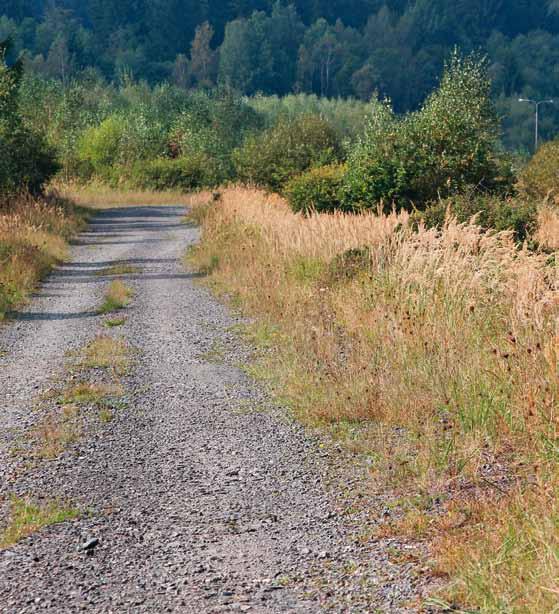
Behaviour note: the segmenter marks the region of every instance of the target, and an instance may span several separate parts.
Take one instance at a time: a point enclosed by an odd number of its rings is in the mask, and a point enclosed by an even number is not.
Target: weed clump
[[[130,351],[125,341],[121,339],[116,339],[106,335],[100,335],[83,348],[79,355],[79,364],[82,368],[103,369],[108,369],[114,371],[118,374],[125,374],[130,364]]]
[[[45,527],[76,519],[80,516],[79,510],[65,505],[58,501],[53,501],[37,504],[28,499],[16,497],[12,497],[8,524],[0,534],[0,550],[11,546]]]
[[[98,311],[99,314],[107,314],[121,310],[128,306],[133,295],[133,290],[121,281],[119,280],[114,280],[110,285],[105,295],[105,300],[99,308]]]

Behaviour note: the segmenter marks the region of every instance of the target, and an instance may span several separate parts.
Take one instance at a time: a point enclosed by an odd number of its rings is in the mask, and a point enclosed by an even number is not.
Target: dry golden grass
[[[107,369],[112,371],[118,375],[122,375],[126,373],[130,365],[130,350],[126,343],[123,339],[116,339],[107,335],[99,335],[95,339],[85,346],[79,354],[79,364],[82,368],[101,369]]]
[[[114,280],[109,286],[105,294],[104,300],[98,310],[98,313],[103,314],[107,314],[124,309],[125,307],[129,305],[133,295],[133,290],[128,286],[119,280]]]
[[[8,311],[16,308],[27,299],[36,286],[38,281],[56,264],[63,260],[67,254],[67,239],[79,232],[85,225],[85,212],[75,208],[70,204],[53,193],[38,200],[27,196],[11,197],[0,201],[0,318]]]
[[[34,430],[34,438],[36,441],[35,453],[37,457],[51,460],[57,457],[65,451],[68,447],[79,439],[81,432],[80,416],[78,407],[73,404],[65,404],[57,414],[51,414],[40,422]]]
[[[436,547],[439,573],[449,573],[456,581],[448,597],[472,608],[500,604],[501,611],[535,611],[556,593],[556,570],[552,553],[556,551],[556,514],[536,488],[537,476],[545,474],[551,489],[559,489],[557,471],[559,368],[559,293],[557,269],[548,255],[517,248],[510,233],[486,234],[473,224],[457,224],[450,219],[443,230],[409,229],[406,215],[318,215],[306,219],[292,213],[281,198],[235,187],[210,202],[209,194],[196,195],[188,202],[203,225],[203,241],[190,258],[199,269],[207,272],[214,286],[234,296],[242,307],[259,321],[253,332],[259,343],[277,350],[264,352],[260,369],[306,423],[327,425],[355,449],[370,456],[379,481],[396,492],[451,501],[443,505],[443,516],[453,513],[455,502],[468,502],[464,523],[438,522],[436,532],[423,515],[430,509],[413,512],[402,532],[429,539],[445,548]],[[546,558],[527,548],[527,538],[551,549]],[[539,513],[543,517],[538,536],[524,537]],[[519,591],[522,577],[529,590]],[[508,589],[516,583],[516,597]]]
[[[62,184],[56,185],[57,190],[66,198],[84,207],[95,209],[103,209],[115,207],[163,205],[184,205],[189,199],[188,195],[178,191],[166,191],[162,192],[122,190],[116,189],[101,183],[92,183],[87,185],[75,184]]]
[[[559,249],[559,210],[557,207],[545,206],[540,209],[538,217],[538,227],[534,237],[539,243],[547,248],[555,250]]]

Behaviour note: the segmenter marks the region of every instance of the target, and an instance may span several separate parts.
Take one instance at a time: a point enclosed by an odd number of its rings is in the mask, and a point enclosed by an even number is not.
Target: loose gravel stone
[[[360,497],[357,507],[351,493],[363,484],[362,474],[343,465],[339,451],[319,448],[315,438],[293,423],[237,365],[249,359],[250,350],[230,332],[239,321],[196,282],[197,274],[185,271],[180,261],[186,248],[198,240],[198,230],[180,222],[184,212],[180,207],[116,208],[99,213],[73,249],[71,262],[53,273],[30,306],[0,330],[0,345],[9,351],[0,358],[0,500],[7,502],[13,493],[40,499],[61,498],[83,510],[80,519],[52,526],[0,553],[0,609],[1,613],[40,612],[152,612],[373,612],[408,612],[426,585],[414,565],[392,563],[387,552],[398,545],[395,540],[362,540],[359,536],[382,515],[383,501]],[[53,461],[33,462],[15,451],[41,417],[34,409],[38,396],[71,380],[67,356],[106,330],[96,310],[108,281],[97,273],[119,262],[137,267],[137,272],[123,277],[136,291],[124,326],[109,334],[124,338],[134,352],[131,372],[123,378],[127,402],[115,410],[113,419],[100,426],[88,413],[81,439]],[[209,359],[215,347],[226,348],[218,363]],[[264,411],[239,411],[240,407],[268,408]],[[337,493],[348,490],[347,501]]]

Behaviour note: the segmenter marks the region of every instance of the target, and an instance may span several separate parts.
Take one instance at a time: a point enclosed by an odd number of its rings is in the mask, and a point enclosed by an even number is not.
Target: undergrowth
[[[53,266],[64,260],[67,254],[68,240],[85,226],[86,212],[53,194],[45,197],[35,198],[28,195],[13,196],[0,198],[0,319],[8,312],[17,308],[28,298],[41,278],[50,271]]]
[[[405,537],[430,541],[432,573],[449,578],[439,599],[461,608],[517,612],[551,611],[557,604],[559,568],[557,541],[559,430],[556,408],[559,390],[558,281],[554,257],[517,246],[511,232],[485,232],[473,223],[459,223],[449,218],[441,229],[412,228],[408,215],[314,215],[304,218],[292,213],[282,198],[233,187],[209,206],[210,194],[191,198],[195,218],[202,222],[202,242],[188,259],[205,273],[213,287],[226,294],[257,320],[254,333],[265,350],[257,368],[306,424],[326,426],[354,450],[370,459],[373,479],[396,497],[429,502],[423,506],[401,506],[399,520],[383,528]]]

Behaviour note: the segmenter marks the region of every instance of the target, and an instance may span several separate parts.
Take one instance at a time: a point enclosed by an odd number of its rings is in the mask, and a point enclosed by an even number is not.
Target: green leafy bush
[[[56,159],[56,151],[48,144],[43,136],[32,132],[21,126],[7,134],[3,134],[0,127],[0,150],[2,154],[0,162],[0,193],[26,191],[32,194],[38,194],[46,183],[57,173],[60,167]]]
[[[316,116],[304,116],[293,120],[283,118],[272,128],[248,138],[243,145],[233,153],[233,160],[238,178],[242,181],[275,191],[281,191],[290,179],[312,168],[339,162],[343,156],[341,144],[338,135],[328,122]]]
[[[6,63],[5,58],[9,49],[9,43],[0,43],[0,193],[23,191],[38,193],[46,182],[58,171],[58,166],[54,149],[48,145],[43,135],[32,131],[25,126],[19,110],[19,92],[22,75],[22,65],[18,63],[10,67]]]
[[[559,141],[552,141],[542,145],[521,173],[519,180],[519,189],[526,197],[541,201],[546,199],[554,203],[559,204]]]
[[[284,192],[293,211],[308,214],[314,212],[331,212],[340,208],[340,191],[346,169],[344,165],[330,165],[310,170],[292,179],[286,186]]]
[[[459,193],[472,186],[485,193],[505,193],[511,189],[513,182],[512,164],[501,152],[498,145],[499,122],[491,101],[490,86],[485,63],[472,57],[464,59],[455,54],[447,66],[439,89],[430,96],[420,111],[398,118],[387,103],[374,104],[370,123],[365,136],[350,153],[344,191],[344,203],[356,209],[376,208],[379,202],[384,202],[387,207],[423,208],[437,198]]]
[[[213,187],[216,183],[219,172],[213,160],[202,154],[174,159],[160,159],[138,162],[132,168],[127,183],[136,188],[159,191],[170,190],[181,190],[186,192],[204,187]]]
[[[258,130],[262,124],[261,116],[245,102],[246,101],[228,90],[218,90],[214,93],[196,92],[191,95],[184,110],[177,116],[171,128],[168,146],[170,155],[179,156],[205,155],[214,159],[219,168],[222,181],[232,178],[233,172],[231,157],[232,151],[241,144],[247,134]]]
[[[476,215],[476,223],[486,229],[493,229],[498,231],[513,230],[518,241],[523,241],[528,238],[535,229],[537,224],[537,206],[531,201],[514,198],[500,199],[494,196],[474,195],[458,195],[430,204],[423,212],[416,212],[411,219],[416,223],[421,221],[428,227],[439,227],[443,226],[448,215],[455,217],[461,223],[469,222]]]
[[[103,174],[108,167],[111,167],[119,162],[121,144],[124,134],[124,128],[123,123],[117,116],[111,116],[106,119],[97,126],[92,126],[85,131],[80,140],[79,151],[79,157],[84,163],[89,164],[96,173]]]

